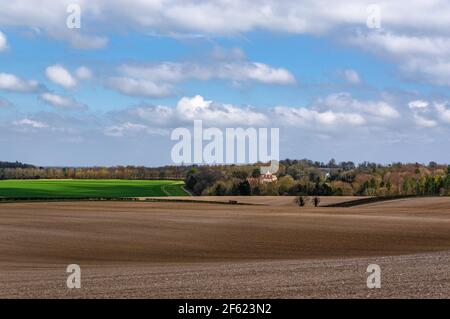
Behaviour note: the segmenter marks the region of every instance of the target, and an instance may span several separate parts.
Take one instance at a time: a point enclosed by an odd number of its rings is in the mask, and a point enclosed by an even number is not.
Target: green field
[[[181,187],[185,184],[181,181],[167,180],[0,180],[0,197],[13,198],[109,198],[132,197],[163,196],[184,196],[188,195]]]

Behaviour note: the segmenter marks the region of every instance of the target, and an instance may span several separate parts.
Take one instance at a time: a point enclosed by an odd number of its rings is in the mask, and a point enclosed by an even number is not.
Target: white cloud
[[[312,131],[316,134],[331,132],[334,134],[340,132],[347,132],[355,134],[359,134],[370,131],[377,132],[383,131],[388,132],[411,124],[411,117],[404,116],[387,95],[377,100],[369,100],[357,99],[353,97],[348,93],[343,92],[332,94],[316,100],[309,105],[301,107],[291,107],[281,106],[275,107],[272,111],[274,116],[270,116],[272,124],[302,128]]]
[[[157,105],[159,106],[142,106],[135,109],[131,113],[139,118],[144,120],[148,123],[163,125],[168,125],[173,124],[174,117],[175,113],[174,109],[166,106]]]
[[[251,82],[268,84],[285,85],[292,85],[296,83],[296,79],[288,70],[281,68],[273,67],[263,63],[246,61],[242,51],[236,49],[231,50],[220,50],[219,55],[217,50],[213,51],[210,57],[201,62],[168,62],[140,64],[124,64],[118,67],[119,76],[110,77],[106,82],[106,86],[127,95],[157,97],[165,97],[171,95],[174,90],[174,84],[185,81],[192,80],[206,81],[211,80],[223,80],[230,81],[234,84]],[[223,56],[226,52],[229,55]]]
[[[142,124],[133,123],[129,122],[125,122],[125,123],[108,127],[104,129],[104,134],[108,136],[115,137],[133,136],[135,135],[144,133],[152,135],[169,135],[167,130],[157,128],[155,129]]]
[[[367,122],[362,115],[355,113],[349,113],[335,112],[330,110],[322,112],[305,108],[276,107],[273,112],[283,124],[302,127],[308,127],[320,130],[334,127],[359,126],[363,125]]]
[[[421,127],[430,128],[439,126],[439,124],[450,124],[450,109],[447,108],[448,101],[439,101],[431,102],[424,100],[415,100],[409,102],[408,105],[412,112],[414,118],[415,124]]]
[[[117,115],[117,121],[124,122],[125,118],[129,123],[139,123],[153,127],[172,127],[180,125],[191,125],[194,120],[202,120],[205,126],[228,127],[244,127],[248,126],[261,127],[297,127],[306,128],[318,132],[324,132],[356,128],[391,129],[407,122],[408,117],[402,117],[399,111],[386,100],[357,100],[347,93],[337,93],[315,101],[311,105],[303,107],[295,107],[279,106],[272,108],[257,108],[246,106],[239,106],[208,100],[200,95],[181,98],[174,107],[166,106],[139,106]]]
[[[113,30],[118,24],[122,26],[126,25],[129,29],[168,34],[181,34],[234,35],[257,30],[292,33],[313,33],[318,34],[334,30],[340,27],[354,26],[365,27],[368,5],[372,4],[374,0],[351,0],[330,2],[326,0],[283,1],[271,0],[247,0],[235,1],[213,0],[206,2],[191,0],[154,1],[128,0],[125,7],[122,1],[114,0],[99,0],[95,1],[77,0],[83,10],[83,25],[100,24],[104,29]],[[450,5],[446,0],[426,1],[409,1],[403,0],[395,1],[381,0],[376,2],[382,9],[382,26],[400,31],[424,30],[424,32],[448,32],[450,25],[448,18]],[[71,1],[40,0],[40,5],[47,10],[31,10],[28,0],[16,0],[12,2],[3,1],[0,5],[0,25],[34,27],[53,35],[65,21],[67,4]],[[87,36],[72,31],[74,38]],[[408,14],[398,14],[406,10]]]
[[[367,111],[365,112],[371,113],[385,119],[395,119],[400,117],[400,113],[394,107],[387,103],[383,101],[378,101],[380,102],[368,102],[365,106],[366,106],[365,110]],[[363,103],[362,107],[365,107]]]
[[[356,45],[370,51],[395,60],[399,63],[400,70],[405,75],[411,78],[420,80],[424,82],[440,85],[450,85],[450,34],[446,36],[436,35],[424,35],[420,36],[404,34],[398,34],[390,32],[380,32],[378,33],[361,34],[350,38],[349,43]]]
[[[46,10],[36,10],[30,7],[30,0],[16,0],[0,2],[0,25],[5,26],[32,28],[50,36],[68,41],[75,47],[91,49],[101,48],[107,45],[107,37],[93,34],[93,30],[107,30],[111,33],[138,30],[145,34],[161,34],[179,36],[200,35],[211,36],[239,36],[245,33],[260,30],[279,33],[306,34],[330,34],[339,40],[344,41],[359,31],[362,36],[360,40],[356,39],[359,45],[369,50],[382,51],[394,57],[420,55],[438,55],[444,58],[440,61],[427,59],[416,62],[399,59],[404,67],[412,72],[424,73],[428,80],[433,80],[433,75],[438,75],[437,83],[449,85],[445,78],[448,72],[441,75],[443,67],[449,70],[449,59],[445,57],[450,39],[450,3],[445,0],[426,1],[412,0],[400,0],[396,1],[380,0],[375,3],[381,7],[381,23],[384,36],[366,28],[367,8],[374,0],[345,0],[332,2],[325,0],[282,1],[274,0],[247,0],[235,1],[213,0],[209,1],[181,0],[161,1],[128,0],[126,5],[117,0],[77,1],[83,9],[83,30],[70,30],[63,27],[67,17],[66,8],[69,1],[40,0],[40,6]],[[440,67],[434,67],[432,62],[438,63]],[[258,67],[256,71],[266,72]]]
[[[77,69],[75,73],[76,73],[77,78],[84,80],[88,80],[92,78],[93,74],[91,70],[91,69],[88,68],[84,66],[82,66],[78,68]]]
[[[270,84],[295,84],[295,79],[293,75],[287,70],[282,68],[274,68],[263,63],[258,63],[254,62],[252,63],[248,63],[239,67],[239,65],[225,65],[225,69],[223,73],[224,78],[228,77],[233,78],[233,74],[237,74],[239,75],[233,80],[240,81],[241,79],[246,80],[253,80],[259,82]],[[228,75],[226,71],[231,71]]]
[[[400,114],[395,107],[386,102],[382,100],[378,101],[372,101],[370,100],[362,101],[355,99],[348,93],[342,93],[332,94],[323,99],[319,99],[319,100],[315,102],[315,107],[319,109],[329,109],[344,112],[352,111],[366,114],[374,116],[380,119],[395,119],[400,117]]]
[[[122,123],[126,121],[132,123],[137,123],[152,127],[167,128],[188,125],[192,125],[194,120],[202,120],[205,126],[222,127],[236,127],[255,126],[259,127],[270,124],[270,120],[265,112],[248,107],[240,107],[230,104],[226,104],[207,100],[199,95],[191,97],[184,97],[179,100],[175,106],[138,106],[127,111],[116,114],[116,121]]]
[[[429,57],[439,55],[450,52],[450,38],[438,36],[434,37],[426,36],[418,36],[398,34],[390,32],[381,32],[377,33],[370,33],[365,35],[361,34],[358,36],[351,39],[349,41],[364,47],[383,51],[390,54],[401,56]]]
[[[424,110],[428,108],[429,104],[429,102],[422,100],[416,100],[408,103],[409,108],[413,110]]]
[[[63,35],[68,38],[72,46],[78,49],[90,50],[99,49],[106,47],[108,43],[108,39],[106,37],[102,36],[85,35],[83,34],[71,32],[71,33]]]
[[[143,96],[159,98],[170,96],[172,93],[172,87],[167,84],[158,84],[152,81],[148,80],[139,79],[135,79],[127,77],[111,77],[106,82],[106,86],[110,88],[118,91],[124,94],[134,96]]]
[[[360,76],[357,71],[351,69],[347,69],[343,71],[343,74],[346,81],[351,84],[360,84],[362,81]]]
[[[67,89],[70,89],[76,87],[77,83],[77,81],[68,70],[66,70],[63,66],[59,65],[53,65],[48,67],[47,67],[45,72],[48,79],[54,83],[59,85]]]
[[[177,104],[176,109],[176,113],[179,118],[189,121],[200,120],[205,121],[207,125],[239,125],[254,126],[267,124],[268,120],[265,114],[246,108],[241,108],[228,104],[221,104],[206,100],[202,96],[198,95],[193,97],[183,97]]]
[[[448,57],[441,58],[437,57],[431,57],[426,59],[411,59],[403,66],[403,70],[411,77],[414,79],[418,79],[422,82],[438,85],[445,86],[450,86],[450,58]]]
[[[0,52],[4,51],[8,49],[8,45],[6,36],[0,31]]]
[[[429,116],[430,111],[429,106],[431,104],[427,101],[423,100],[413,100],[415,101],[410,101],[408,104],[409,109],[411,110],[413,114],[414,122],[417,126],[425,128],[432,128],[437,126],[438,124],[435,120],[425,117],[426,113]]]
[[[0,2],[0,25],[8,27],[23,27],[32,29],[59,39],[65,39],[75,47],[87,49],[101,48],[107,45],[108,40],[105,36],[92,34],[92,30],[107,30],[111,33],[125,32],[131,30],[148,34],[182,36],[239,36],[245,33],[261,30],[280,33],[329,35],[343,42],[349,42],[396,60],[402,71],[412,78],[440,85],[450,85],[450,60],[449,56],[450,40],[450,2],[443,0],[428,1],[410,0],[389,1],[385,0],[375,1],[381,8],[381,30],[370,30],[366,27],[367,11],[368,5],[373,4],[373,0],[346,0],[330,2],[326,0],[304,0],[300,1],[254,0],[229,1],[219,0],[203,1],[187,0],[155,1],[129,0],[125,7],[122,1],[114,0],[77,0],[83,10],[83,30],[75,31],[62,27],[67,17],[66,8],[69,1],[42,0],[39,5],[47,10],[33,10],[29,4],[29,0],[17,0]],[[272,78],[269,83],[292,83],[292,79],[280,70],[267,69],[265,65],[249,65],[244,65],[239,77],[262,82],[267,78]]]
[[[350,23],[365,19],[365,4],[354,1],[348,1],[342,5],[338,4],[332,5],[324,1],[283,2],[275,1],[254,1],[246,0],[229,2],[221,0],[201,2],[191,0],[155,1],[129,0],[125,7],[121,1],[99,0],[94,2],[85,0],[77,0],[83,11],[83,24],[101,23],[105,27],[113,27],[117,25],[128,25],[130,29],[139,29],[164,33],[180,33],[184,34],[197,33],[229,35],[260,29],[275,31],[298,33],[310,32],[319,33],[329,29],[337,24],[344,22]],[[40,4],[46,11],[30,9],[29,0],[15,0],[14,3],[2,2],[0,6],[0,24],[11,26],[33,26],[44,30],[53,36],[60,25],[65,23],[67,5],[70,1],[41,0]],[[65,32],[70,36],[68,41],[74,41],[77,46],[86,46],[86,41],[90,46],[104,44],[102,40],[85,40],[86,35],[74,32]],[[327,5],[330,9],[324,14],[323,7]]]
[[[435,107],[438,113],[440,119],[446,123],[450,123],[450,108],[449,110],[446,106],[447,103],[435,103]]]
[[[235,61],[207,61],[203,63],[197,63],[187,62],[183,63],[167,62],[152,64],[139,64],[131,65],[127,64],[123,65],[119,68],[119,72],[128,77],[170,83],[178,82],[190,79],[201,80],[209,80],[213,79],[228,80],[240,82],[252,81],[261,83],[287,85],[295,84],[295,77],[287,70],[283,68],[277,68],[261,63],[242,60]]]
[[[46,92],[46,93],[41,94],[41,99],[47,103],[53,106],[64,109],[82,109],[86,108],[86,106],[78,102],[74,99],[70,97],[66,97],[59,95]]]
[[[29,93],[37,91],[41,88],[38,82],[33,80],[27,80],[21,79],[16,76],[12,74],[6,73],[0,73],[0,90],[10,91],[12,92]]]
[[[415,122],[418,126],[426,128],[430,128],[435,127],[438,125],[437,122],[431,119],[426,118],[418,113],[414,113],[413,115],[415,120]]]
[[[13,122],[14,125],[18,126],[22,126],[34,128],[38,129],[47,128],[48,126],[48,125],[42,122],[37,121],[27,118],[23,119],[22,120]]]

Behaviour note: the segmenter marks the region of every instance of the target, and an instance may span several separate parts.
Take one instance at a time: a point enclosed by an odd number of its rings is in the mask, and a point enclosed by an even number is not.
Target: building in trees
[[[278,182],[276,181],[279,179],[273,174],[269,172],[262,174],[258,177],[249,177],[247,178],[247,182],[251,185],[265,184]]]

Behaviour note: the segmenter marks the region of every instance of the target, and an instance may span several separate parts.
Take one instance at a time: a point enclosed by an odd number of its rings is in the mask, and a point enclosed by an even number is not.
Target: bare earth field
[[[190,197],[172,196],[171,199],[176,200],[202,201],[222,202],[227,203],[231,200],[236,201],[242,204],[264,205],[273,206],[298,206],[295,201],[296,196],[200,196]],[[321,198],[320,205],[325,205],[349,201],[367,197],[351,196],[326,196]],[[140,199],[162,199],[159,197],[144,197]],[[313,206],[310,200],[305,204],[308,206]],[[314,197],[310,197],[311,200]]]
[[[306,207],[300,208],[292,204],[292,198],[275,198],[253,197],[249,200],[263,205],[227,205],[204,203],[99,202],[0,203],[0,298],[81,298],[85,297],[112,298],[146,297],[153,298],[279,298],[356,297],[360,298],[393,297],[450,298],[450,198],[429,198],[398,200],[347,208]],[[366,286],[366,267],[371,263],[380,264],[382,272],[382,288],[369,290]],[[70,264],[80,264],[82,271],[82,289],[66,289],[66,267]]]

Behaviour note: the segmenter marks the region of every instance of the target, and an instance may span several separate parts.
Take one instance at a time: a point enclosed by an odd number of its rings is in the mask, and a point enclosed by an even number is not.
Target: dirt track
[[[450,227],[450,198],[429,198],[397,201],[351,208],[322,208],[286,206],[244,206],[185,203],[85,202],[0,204],[0,297],[262,297],[342,297],[391,296],[450,297],[449,273]],[[374,262],[384,263],[386,270],[386,289],[369,293],[365,285],[365,266]],[[75,292],[65,289],[65,267],[73,262],[82,266],[84,288]],[[418,282],[401,281],[399,275],[407,276],[411,271]]]

